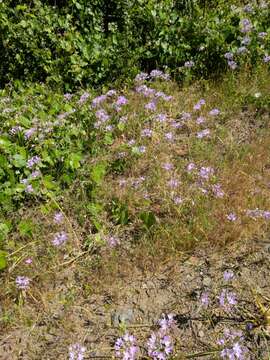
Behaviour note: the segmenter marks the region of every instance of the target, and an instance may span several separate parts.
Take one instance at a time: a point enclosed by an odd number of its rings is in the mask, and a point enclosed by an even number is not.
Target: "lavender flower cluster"
[[[172,338],[170,334],[175,326],[175,322],[173,314],[165,315],[163,314],[161,319],[158,321],[159,329],[158,331],[152,333],[149,338],[146,345],[148,355],[151,359],[156,360],[165,360],[169,358],[172,354],[174,349],[173,342]],[[137,359],[140,354],[140,350],[137,344],[136,338],[128,333],[116,340],[114,348],[116,357],[125,360],[133,360]]]
[[[219,339],[218,344],[223,348],[220,352],[220,356],[222,359],[233,360],[246,360],[250,358],[248,349],[244,344],[244,339],[243,334],[241,331],[237,331],[228,329],[225,329],[223,338]]]

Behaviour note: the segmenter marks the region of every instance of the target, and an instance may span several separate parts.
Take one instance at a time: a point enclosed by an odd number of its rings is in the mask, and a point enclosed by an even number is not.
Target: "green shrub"
[[[268,8],[262,9],[255,5],[252,13],[246,14],[243,9],[223,0],[216,1],[214,5],[211,1],[194,1],[164,0],[160,2],[153,0],[142,0],[138,1],[124,0],[119,1],[73,0],[68,2],[48,0],[44,2],[37,0],[31,2],[10,0],[0,3],[0,24],[1,38],[0,49],[2,57],[0,65],[0,81],[2,86],[13,80],[45,81],[58,86],[65,86],[66,90],[79,85],[99,86],[103,84],[132,78],[139,69],[149,71],[155,68],[168,68],[177,79],[182,80],[186,75],[193,77],[211,76],[221,73],[227,66],[223,54],[230,50],[237,52],[244,35],[240,31],[240,20],[247,17],[252,23],[251,42],[248,47],[250,51],[248,55],[252,66],[269,51],[269,33],[263,41],[258,39],[258,32],[267,32],[270,21],[270,12]],[[185,69],[184,65],[187,60],[195,63],[191,70]]]

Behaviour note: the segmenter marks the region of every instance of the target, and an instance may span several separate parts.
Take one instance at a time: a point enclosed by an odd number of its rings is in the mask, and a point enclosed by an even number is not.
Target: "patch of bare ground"
[[[194,358],[217,359],[219,354],[218,339],[222,338],[224,329],[242,330],[251,359],[268,359],[270,354],[269,314],[270,296],[269,273],[270,241],[256,239],[251,242],[231,244],[221,251],[213,249],[198,250],[154,267],[148,264],[144,269],[123,265],[103,278],[95,282],[90,273],[88,282],[85,274],[79,273],[74,263],[56,274],[55,279],[42,293],[42,305],[37,305],[33,294],[21,307],[22,312],[27,315],[23,323],[18,322],[17,327],[0,334],[0,360],[7,360],[36,360],[67,359],[69,344],[79,342],[87,348],[85,359],[113,358],[114,354],[113,348],[116,338],[126,330],[135,335],[143,351],[151,331],[155,329],[157,321],[163,313],[174,313],[178,328],[174,330],[175,354],[176,359]],[[237,304],[226,312],[219,303],[220,293],[225,289],[236,294]],[[233,271],[234,277],[229,282],[224,280],[223,273],[228,269]],[[201,299],[203,294],[207,294],[209,301],[208,307],[203,306]]]

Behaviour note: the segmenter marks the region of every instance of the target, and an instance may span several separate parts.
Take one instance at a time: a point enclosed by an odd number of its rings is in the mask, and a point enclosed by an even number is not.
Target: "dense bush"
[[[35,0],[31,2],[10,0],[0,3],[1,58],[0,69],[0,80],[2,86],[10,81],[17,80],[44,81],[69,88],[78,85],[87,85],[97,86],[105,82],[111,82],[132,77],[139,68],[148,71],[156,67],[169,68],[176,78],[181,79],[186,71],[184,67],[185,62],[194,62],[192,74],[199,77],[218,73],[226,67],[225,53],[230,49],[238,50],[245,35],[241,30],[241,21],[247,17],[252,25],[249,47],[253,47],[251,62],[253,64],[267,54],[269,47],[269,33],[258,48],[258,32],[266,32],[270,22],[270,10],[262,3],[256,4],[251,8],[238,7],[222,0],[217,2],[205,1],[164,0],[160,2],[153,0],[142,0],[138,1],[124,0],[119,1],[75,0],[70,1],[50,0],[45,1]]]

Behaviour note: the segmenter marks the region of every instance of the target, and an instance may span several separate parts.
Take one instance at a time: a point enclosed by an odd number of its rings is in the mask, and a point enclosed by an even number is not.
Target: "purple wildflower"
[[[162,314],[162,316],[160,320],[159,319],[158,323],[160,327],[160,330],[164,332],[167,332],[173,329],[176,325],[176,323],[174,319],[174,315],[172,314],[167,314],[169,315]]]
[[[114,347],[115,351],[116,357],[120,358],[124,360],[136,360],[139,349],[137,345],[136,344],[136,339],[133,335],[129,335],[129,333],[127,333],[122,337],[117,339]]]
[[[235,70],[237,67],[237,63],[234,61],[228,61],[228,67],[229,65],[230,69]]]
[[[154,111],[156,110],[156,103],[153,101],[150,102],[145,105],[145,109],[147,110]]]
[[[168,102],[172,100],[173,98],[173,96],[171,95],[165,95],[164,97],[163,95],[163,100]]]
[[[70,101],[72,99],[73,95],[74,94],[69,93],[65,93],[67,94],[64,94],[64,98],[66,101]]]
[[[31,173],[31,178],[33,179],[41,176],[41,172],[38,170],[36,170]]]
[[[28,277],[24,276],[17,276],[16,281],[17,288],[21,290],[27,290],[30,284],[30,279]]]
[[[196,64],[192,61],[187,61],[184,63],[184,67],[187,68],[191,68]]]
[[[153,132],[151,129],[145,128],[147,129],[143,129],[141,133],[141,136],[144,137],[148,137],[150,138],[152,136]]]
[[[106,97],[107,96],[111,97],[116,95],[117,94],[116,90],[112,89],[110,90],[106,93]]]
[[[259,34],[258,32],[258,36],[260,39],[264,39],[267,35],[267,32],[260,32]]]
[[[98,119],[103,123],[107,122],[110,118],[110,117],[104,109],[100,109],[102,110],[98,110],[95,114]]]
[[[63,218],[64,218],[62,213],[60,212],[56,212],[54,215],[54,222],[57,224],[61,224],[63,222]]]
[[[217,198],[221,198],[224,197],[224,192],[221,188],[221,185],[219,184],[216,184],[212,185],[212,191],[215,197],[216,196]]]
[[[112,125],[108,125],[105,127],[105,131],[110,132],[114,129],[114,126]]]
[[[242,19],[240,22],[240,31],[243,33],[247,33],[251,31],[252,27],[252,25],[249,19]]]
[[[201,294],[200,301],[203,307],[207,308],[208,307],[210,302],[208,293],[206,292],[204,292]]]
[[[183,199],[181,197],[177,196],[173,198],[173,203],[174,201],[175,205],[181,205],[179,204],[183,203]]]
[[[228,270],[224,271],[223,277],[225,281],[228,281],[234,278],[234,272],[231,270]]]
[[[94,108],[100,105],[107,99],[107,96],[105,95],[101,95],[97,97],[92,100],[92,107]]]
[[[165,138],[165,139],[169,141],[173,141],[174,137],[173,133],[169,132],[167,134],[166,132],[164,136]]]
[[[201,167],[200,171],[199,172],[200,177],[206,180],[208,180],[212,175],[213,177],[214,172],[214,169],[210,167]]]
[[[138,74],[137,74],[135,78],[135,82],[138,82],[147,80],[148,76],[148,74],[143,72],[142,72]]]
[[[234,53],[228,52],[224,54],[224,57],[228,60],[233,60],[233,54]]]
[[[183,121],[191,119],[191,114],[186,112],[183,112],[181,116],[181,118]]]
[[[136,92],[141,93],[146,97],[154,96],[156,92],[156,90],[148,87],[146,85],[143,85],[136,87]]]
[[[131,146],[135,145],[135,139],[132,139],[128,141],[127,145],[131,147]]]
[[[270,55],[265,55],[263,59],[264,63],[266,63],[270,62]]]
[[[120,244],[120,242],[119,238],[118,238],[115,236],[108,236],[106,239],[107,244],[112,248],[115,247]]]
[[[226,289],[223,289],[219,297],[219,300],[220,306],[224,308],[226,312],[227,311],[230,311],[232,306],[236,305],[237,303],[236,294]]]
[[[155,78],[159,78],[163,76],[165,74],[160,70],[159,70],[155,69],[157,70],[152,70],[150,73],[150,77]]]
[[[242,54],[246,53],[248,50],[245,46],[242,46],[237,49],[237,54],[241,55]]]
[[[159,122],[165,122],[167,119],[167,115],[165,114],[161,114],[163,113],[156,115],[155,119]]]
[[[159,91],[155,93],[155,97],[160,98],[161,97],[162,99],[165,95],[166,96],[164,92],[160,91]]]
[[[201,116],[196,119],[196,123],[199,125],[205,122],[205,118]]]
[[[118,106],[122,106],[127,104],[128,102],[127,98],[124,96],[120,96],[117,98],[116,105]]]
[[[67,235],[63,230],[62,232],[56,233],[53,240],[52,239],[52,244],[55,246],[60,246],[64,244],[67,240],[68,236]]]
[[[144,146],[139,146],[137,150],[138,150],[139,153],[145,153],[146,151],[146,147]]]
[[[235,360],[239,359],[240,360],[245,360],[250,357],[248,355],[248,350],[246,346],[245,347],[243,343],[244,339],[241,331],[232,331],[228,329],[224,329],[224,337],[218,340],[218,344],[224,348],[220,351],[220,355],[222,359]]]
[[[9,131],[9,132],[11,135],[15,135],[19,132],[23,130],[24,129],[20,126],[16,126],[12,127]]]
[[[210,131],[209,129],[205,129],[197,133],[196,137],[200,139],[206,137],[210,136]]]
[[[173,351],[173,347],[171,337],[168,335],[164,335],[163,332],[159,332],[155,333],[153,332],[150,337],[147,343],[148,353],[149,356],[154,360],[164,360],[168,359],[168,358]]]
[[[31,128],[25,131],[24,134],[25,139],[29,139],[36,131],[37,129],[33,127],[34,128]]]
[[[169,163],[164,163],[163,165],[162,163],[162,168],[168,171],[172,170],[173,168],[173,164]]]
[[[241,42],[242,45],[246,45],[245,46],[250,44],[251,40],[249,36],[245,36],[245,38],[244,36]]]
[[[216,108],[214,109],[212,109],[209,113],[209,115],[214,116],[216,116],[220,114],[220,110]]]
[[[72,345],[69,348],[69,360],[83,360],[84,358],[84,354],[86,350],[86,348],[77,343]]]
[[[173,120],[170,125],[172,125],[170,126],[176,129],[181,128],[183,125],[183,123],[176,121]]]
[[[32,264],[32,259],[31,258],[27,258],[25,261],[25,264],[29,265]]]
[[[251,5],[249,4],[248,4],[244,6],[243,11],[247,13],[252,13],[253,11],[253,9]]]
[[[196,163],[189,163],[187,166],[187,171],[190,172],[191,172],[197,168],[195,164]]]
[[[152,70],[150,73],[150,77],[156,79],[158,78],[161,79],[165,80],[169,80],[170,77],[169,74],[166,74],[160,70]]]
[[[193,108],[196,112],[196,110],[200,110],[202,105],[206,105],[204,104],[206,103],[204,99],[200,99],[194,106]]]
[[[194,105],[193,110],[196,111],[200,110],[201,109],[201,105],[197,103],[197,104]]]
[[[86,102],[90,95],[88,92],[84,92],[81,96],[77,103],[80,105],[82,105]]]
[[[34,156],[28,160],[27,163],[27,167],[31,169],[33,167],[39,163],[41,159],[40,158],[39,156]]]
[[[235,213],[230,213],[226,216],[229,221],[233,221],[232,222],[237,220],[237,217]]]
[[[270,211],[263,211],[262,217],[266,220],[269,220],[270,218]]]
[[[25,189],[25,192],[29,193],[29,194],[34,192],[34,189],[32,185],[30,184],[28,184]]]
[[[269,220],[270,218],[270,211],[259,210],[258,208],[254,210],[248,210],[246,211],[246,215],[251,217],[255,219],[256,218],[264,218],[265,220]]]

